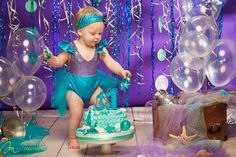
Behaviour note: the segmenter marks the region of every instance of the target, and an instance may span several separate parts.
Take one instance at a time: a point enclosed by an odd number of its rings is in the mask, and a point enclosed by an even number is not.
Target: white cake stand
[[[114,153],[112,149],[112,144],[120,142],[131,139],[133,137],[134,133],[134,128],[132,125],[131,128],[129,130],[116,133],[106,133],[92,134],[88,134],[84,135],[80,132],[76,132],[76,136],[80,143],[93,144],[101,144],[101,147],[99,155],[114,155]]]

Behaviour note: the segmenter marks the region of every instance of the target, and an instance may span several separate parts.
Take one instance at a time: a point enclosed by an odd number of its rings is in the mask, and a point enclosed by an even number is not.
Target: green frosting
[[[87,110],[84,114],[84,125],[83,127],[78,129],[78,131],[83,132],[81,133],[86,134],[90,133],[92,134],[104,132],[107,133],[119,132],[122,131],[130,129],[126,126],[126,127],[124,130],[120,127],[122,122],[126,122],[126,124],[128,120],[126,110],[123,108],[117,109],[111,110],[113,109],[106,110],[108,109],[98,110],[96,107],[92,106],[91,106],[88,111]]]

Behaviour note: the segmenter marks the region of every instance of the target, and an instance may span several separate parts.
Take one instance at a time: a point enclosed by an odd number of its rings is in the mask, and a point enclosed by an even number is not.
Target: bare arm
[[[126,70],[117,62],[111,57],[106,48],[103,48],[103,51],[107,53],[106,54],[102,54],[100,58],[101,58],[101,59],[104,63],[108,69],[109,69],[114,73],[124,78],[125,78],[127,74],[130,78],[131,76],[131,75],[130,71]]]
[[[68,55],[69,54],[63,51],[57,56],[54,56],[48,49],[46,50],[44,51],[43,55],[43,58],[47,60],[47,61],[51,66],[55,68],[59,68],[61,67],[69,60],[70,56]],[[45,51],[49,51],[47,52],[50,54],[50,58],[48,60],[47,57],[46,53]]]

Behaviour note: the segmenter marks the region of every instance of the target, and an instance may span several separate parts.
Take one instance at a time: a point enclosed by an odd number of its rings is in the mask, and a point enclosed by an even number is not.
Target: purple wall
[[[143,1],[143,9],[142,13],[144,32],[144,44],[141,51],[143,60],[143,67],[141,73],[144,77],[145,85],[139,86],[135,80],[137,77],[136,73],[137,71],[138,61],[136,57],[131,57],[130,68],[133,75],[133,80],[131,85],[130,92],[129,100],[130,104],[134,106],[139,105],[144,105],[146,101],[152,99],[152,94],[150,94],[150,89],[152,82],[152,74],[151,51],[151,33],[150,10],[150,1]],[[236,39],[235,35],[236,33],[236,2],[233,0],[227,0],[224,8],[223,31],[222,38]],[[20,22],[20,28],[29,27],[33,22],[37,27],[39,21],[38,14],[38,10],[33,14],[33,18],[25,9],[24,5],[26,4],[21,1],[17,0],[16,3],[16,8]],[[162,48],[166,42],[170,39],[170,35],[163,30],[163,33],[159,33],[157,25],[158,18],[162,13],[162,6],[155,5],[154,8],[155,22],[154,20],[155,40],[155,50]],[[52,77],[46,77],[53,74],[43,68],[41,68],[35,75],[39,77],[44,81],[47,86],[48,92],[47,100],[46,101],[42,108],[50,108],[50,99],[52,88]],[[49,23],[51,28],[49,37],[46,42],[47,46],[51,47],[52,39],[53,41],[52,30],[53,30],[52,25],[53,21],[52,14],[53,1],[47,1],[45,5],[43,12]],[[154,78],[155,78],[164,72],[164,73],[169,74],[169,70],[162,70],[171,63],[166,61],[162,62],[158,61],[155,57],[155,65]],[[121,49],[121,56],[118,60],[122,65],[127,66],[127,60],[121,58],[127,58],[127,50],[126,43],[124,40],[123,45],[123,49]],[[66,33],[67,27],[66,21],[60,22],[60,34],[59,38],[63,40]],[[230,89],[236,89],[236,78],[224,87]],[[7,9],[2,9],[4,12],[0,15],[9,23]],[[98,9],[105,11],[105,0],[99,4]],[[77,2],[73,1],[72,12],[75,13],[77,9]],[[132,44],[136,42],[134,39],[131,39],[131,53],[134,49],[134,46]],[[134,30],[135,23],[132,20],[131,31],[131,35]],[[40,29],[38,28],[41,34],[45,33],[45,28]],[[63,9],[61,4],[61,16],[64,17]],[[109,37],[109,30],[106,30],[107,33],[103,36]],[[6,5],[6,0],[2,1],[2,7]],[[6,34],[8,34],[10,28],[7,28]],[[30,23],[31,19],[35,20]],[[176,87],[173,88],[178,91]],[[120,37],[122,39],[122,33]],[[4,51],[3,54],[7,54]],[[168,77],[168,78],[170,82],[170,77]],[[109,50],[112,52],[112,49]],[[137,91],[140,90],[140,93]],[[125,4],[125,0],[123,3]]]

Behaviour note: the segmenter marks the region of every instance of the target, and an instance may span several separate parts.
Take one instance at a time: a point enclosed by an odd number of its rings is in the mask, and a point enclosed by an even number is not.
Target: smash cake
[[[132,138],[134,134],[134,127],[133,127],[128,119],[126,109],[124,108],[110,109],[106,109],[98,110],[95,106],[91,106],[84,114],[83,119],[84,123],[82,127],[77,129],[76,132],[77,139],[81,142],[94,143],[112,143],[120,141],[126,139]]]

